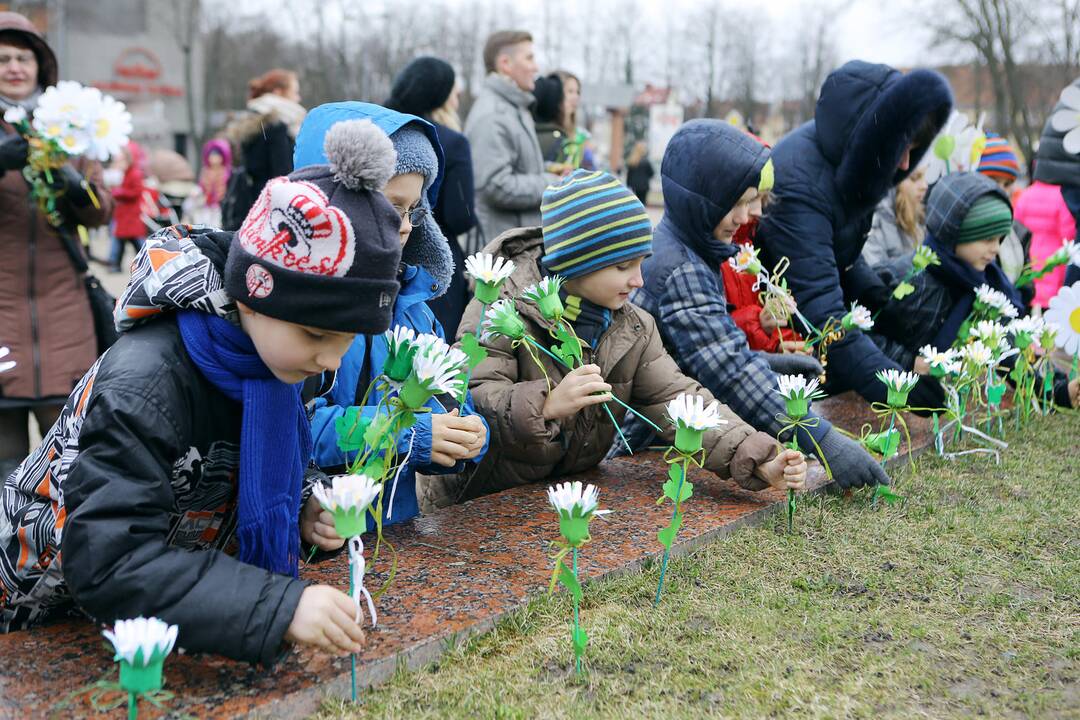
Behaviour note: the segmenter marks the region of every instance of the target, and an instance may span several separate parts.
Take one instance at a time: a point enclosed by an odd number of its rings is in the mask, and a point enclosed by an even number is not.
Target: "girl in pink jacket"
[[[1014,218],[1032,231],[1032,239],[1030,253],[1033,265],[1038,269],[1045,263],[1046,259],[1062,246],[1064,240],[1074,239],[1077,235],[1075,222],[1065,203],[1059,186],[1036,181],[1021,194],[1015,205]],[[1059,267],[1034,283],[1036,292],[1033,305],[1045,308],[1061,287],[1064,279],[1065,267]]]

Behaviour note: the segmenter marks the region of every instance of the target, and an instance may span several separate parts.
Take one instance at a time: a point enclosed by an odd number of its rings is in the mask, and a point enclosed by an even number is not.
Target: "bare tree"
[[[201,123],[196,121],[198,116],[195,83],[196,40],[202,29],[202,9],[200,0],[182,0],[172,6],[175,16],[176,38],[182,53],[185,91],[185,100],[190,140],[188,158],[197,155],[203,139],[203,129]]]

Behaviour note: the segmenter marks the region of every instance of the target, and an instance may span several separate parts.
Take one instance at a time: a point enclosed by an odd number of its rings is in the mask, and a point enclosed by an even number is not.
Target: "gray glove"
[[[801,375],[809,379],[814,379],[824,373],[824,369],[818,361],[813,356],[791,353],[762,353],[774,373],[781,374]]]
[[[884,470],[874,458],[856,441],[831,428],[820,442],[821,449],[830,467],[835,482],[841,489],[857,488],[879,484],[888,485],[890,480]]]

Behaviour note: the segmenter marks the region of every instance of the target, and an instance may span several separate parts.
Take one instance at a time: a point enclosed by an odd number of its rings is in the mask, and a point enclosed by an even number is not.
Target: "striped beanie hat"
[[[1011,207],[1007,201],[997,195],[987,194],[976,200],[967,213],[962,221],[957,235],[956,244],[986,240],[1003,236],[1009,233],[1012,227],[1013,215]]]
[[[567,279],[583,275],[635,258],[651,254],[652,223],[643,206],[634,194],[609,173],[578,169],[557,183],[548,187],[543,194],[541,210],[544,245],[543,267],[549,274],[557,274]]]
[[[1019,162],[1015,151],[1006,139],[993,133],[987,133],[987,139],[977,171],[992,178],[1013,179],[1019,178]]]

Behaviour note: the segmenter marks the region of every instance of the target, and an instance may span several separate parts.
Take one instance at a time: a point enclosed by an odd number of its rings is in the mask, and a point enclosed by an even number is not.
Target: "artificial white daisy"
[[[146,618],[141,616],[133,619],[116,621],[113,630],[107,630],[102,633],[113,644],[116,660],[122,660],[134,667],[144,667],[161,660],[173,650],[178,634],[178,626],[169,624],[155,617]]]
[[[443,354],[432,352],[420,352],[413,360],[413,372],[420,385],[431,394],[456,393],[460,391],[462,381],[459,376],[462,370],[461,363],[455,361],[448,352]]]
[[[954,110],[946,124],[935,139],[923,160],[926,181],[931,185],[946,174],[972,170],[977,164],[986,141],[985,134],[979,126],[971,125],[966,115]]]
[[[548,487],[548,497],[550,505],[561,515],[565,514],[570,517],[584,517],[607,514],[611,510],[598,510],[598,489],[593,485],[589,484],[585,485],[579,481],[569,481]]]
[[[1050,119],[1050,124],[1055,131],[1064,133],[1063,142],[1063,147],[1066,152],[1072,154],[1080,154],[1080,88],[1073,84],[1064,88],[1060,96],[1060,102],[1064,107],[1054,112]]]
[[[892,368],[888,368],[877,372],[876,376],[885,384],[887,388],[900,392],[908,392],[915,387],[920,377],[916,373],[909,371],[903,371]]]
[[[1001,292],[984,283],[976,289],[976,307],[981,307],[983,309],[991,309],[1000,312],[1007,306],[1011,306],[1011,304],[1006,296]]]
[[[27,111],[20,106],[16,105],[8,109],[3,116],[4,121],[12,125],[16,125],[26,120],[28,116]]]
[[[959,360],[959,352],[954,349],[949,349],[942,351],[933,346],[928,344],[919,349],[920,356],[925,360],[932,370],[936,370],[942,375],[955,373],[960,371],[961,367]]]
[[[777,375],[779,389],[778,393],[787,400],[808,400],[820,398],[826,396],[821,390],[817,379],[807,379],[804,375]]]
[[[920,272],[932,265],[941,265],[940,259],[936,252],[928,246],[924,245],[920,245],[914,252],[912,263],[915,271]]]
[[[869,310],[865,307],[856,302],[852,302],[850,311],[842,318],[841,323],[842,327],[847,330],[851,330],[857,328],[863,331],[868,331],[872,329],[874,325],[874,320]]]
[[[511,261],[501,256],[496,256],[488,253],[478,252],[465,259],[465,272],[476,281],[491,284],[499,284],[512,274],[516,265]]]
[[[127,145],[133,129],[132,118],[123,103],[109,96],[104,96],[97,92],[98,101],[92,111],[88,111],[88,131],[89,146],[86,152],[87,157],[103,162],[116,155]],[[97,91],[95,87],[88,89]]]
[[[759,257],[759,250],[753,246],[748,244],[742,244],[736,255],[732,257],[728,260],[730,266],[738,272],[748,273],[754,275],[756,275],[762,271],[762,267]]]
[[[673,424],[699,431],[711,429],[729,421],[719,416],[719,403],[715,400],[707,407],[703,397],[686,393],[681,393],[667,404],[667,412]]]
[[[961,356],[969,368],[976,370],[982,369],[995,363],[995,353],[979,340],[977,340],[966,345],[960,349]]]
[[[331,480],[331,485],[327,486],[323,483],[315,483],[312,489],[312,494],[324,509],[332,513],[339,511],[347,512],[352,511],[362,511],[369,507],[379,494],[381,487],[381,482],[364,474],[346,474],[334,476]]]
[[[1054,298],[1050,300],[1049,307],[1044,317],[1047,323],[1051,323],[1057,327],[1056,345],[1070,355],[1080,354],[1080,281],[1070,286],[1062,287]]]
[[[1008,339],[1007,341],[1008,330],[1004,326],[993,320],[981,320],[970,331],[971,336],[981,340],[985,346],[995,352],[999,352],[1008,348]]]

